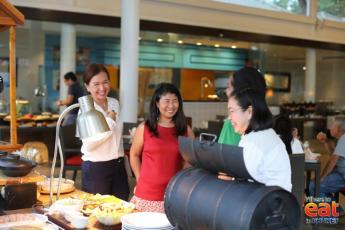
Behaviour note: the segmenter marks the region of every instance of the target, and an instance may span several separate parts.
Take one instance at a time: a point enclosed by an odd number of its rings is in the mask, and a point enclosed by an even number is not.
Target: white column
[[[304,94],[305,101],[310,101],[315,102],[316,79],[316,50],[314,49],[308,48],[306,51],[306,66],[305,85],[305,96]]]
[[[120,116],[124,122],[137,122],[138,106],[138,71],[139,49],[139,10],[140,0],[121,0],[121,45],[120,68],[120,101],[121,111]]]
[[[20,58],[17,64],[26,69],[29,74],[24,78],[18,78],[18,85],[25,85],[27,90],[21,90],[17,93],[17,97],[22,96],[27,99],[31,102],[31,107],[32,113],[38,113],[44,112],[45,106],[44,102],[47,97],[38,97],[34,95],[34,89],[39,86],[43,86],[45,83],[45,79],[42,73],[43,66],[44,62],[45,38],[44,33],[42,29],[42,21],[31,21],[31,29],[26,40],[28,40],[30,45],[28,49],[30,56],[28,59],[24,58]],[[38,110],[40,106],[42,110]]]
[[[61,29],[61,40],[60,45],[61,43],[60,52],[60,99],[65,99],[67,96],[67,87],[64,83],[64,79],[63,77],[66,73],[71,71],[75,72],[76,68],[76,32],[75,25],[63,23]]]

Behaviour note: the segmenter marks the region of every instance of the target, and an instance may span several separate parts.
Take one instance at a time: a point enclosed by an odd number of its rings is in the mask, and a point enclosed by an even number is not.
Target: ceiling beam
[[[220,29],[203,27],[199,26],[186,25],[146,20],[140,20],[140,30],[146,31],[169,32],[204,36],[228,38],[251,42],[258,42],[283,45],[287,45],[303,47],[341,51],[345,51],[345,44],[332,43],[326,42],[303,39],[292,38],[280,36],[268,35],[254,33]],[[107,27],[120,28],[121,22],[121,17],[99,15],[83,13],[58,11],[59,10],[52,10],[17,6],[17,8],[24,14],[26,18],[31,20],[50,21],[63,23],[67,23],[87,25]]]

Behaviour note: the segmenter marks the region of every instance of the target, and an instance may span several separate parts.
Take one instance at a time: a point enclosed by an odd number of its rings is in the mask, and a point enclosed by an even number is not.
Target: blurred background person
[[[56,102],[56,105],[60,107],[61,106],[69,106],[73,104],[78,103],[78,98],[82,96],[84,96],[84,92],[82,88],[78,82],[76,76],[73,72],[69,72],[64,75],[64,82],[67,86],[68,87],[67,92],[67,97],[65,100],[61,100],[61,99]],[[63,121],[62,126],[70,125],[76,123],[77,113],[78,115],[78,109],[74,109],[68,113],[65,117]]]
[[[131,200],[139,211],[143,211],[164,212],[164,195],[166,187],[169,181],[176,173],[182,169],[185,164],[179,150],[178,141],[178,136],[188,136],[194,138],[191,128],[187,124],[186,118],[183,111],[183,103],[180,93],[176,87],[169,83],[161,83],[155,91],[150,103],[150,111],[149,116],[146,121],[140,124],[136,131],[130,151],[130,160],[131,166],[136,178],[137,183],[134,191],[134,195]]]
[[[110,90],[109,74],[106,68],[100,64],[91,64],[88,65],[84,75],[84,81],[86,89],[91,95],[94,101],[95,109],[101,112],[105,117],[110,129],[110,135],[105,135],[102,139],[94,140],[91,138],[83,139],[83,144],[81,150],[83,154],[82,159],[82,190],[94,194],[96,193],[113,195],[124,200],[128,200],[129,192],[129,187],[127,174],[125,169],[123,145],[121,140],[122,136],[122,131],[123,125],[119,116],[120,112],[120,108],[118,100],[107,96]]]
[[[274,125],[274,129],[276,132],[280,137],[284,143],[288,154],[293,154],[304,153],[303,147],[301,143],[297,137],[298,136],[298,132],[297,128],[293,128],[292,125],[291,119],[286,115],[280,114],[282,115],[278,115],[275,119]]]
[[[332,123],[330,129],[331,136],[332,136],[338,140],[335,148],[333,142],[327,138],[326,134],[321,132],[317,134],[316,139],[324,144],[326,150],[330,157],[324,169],[321,174],[320,183],[320,197],[329,197],[333,199],[332,193],[336,193],[345,188],[345,116],[337,116]],[[311,196],[314,196],[315,187],[315,183],[311,182],[309,186],[309,192]],[[342,213],[344,212],[343,208],[339,206],[337,211]]]

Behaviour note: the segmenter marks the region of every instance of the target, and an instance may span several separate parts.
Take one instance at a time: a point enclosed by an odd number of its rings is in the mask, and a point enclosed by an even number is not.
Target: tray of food
[[[98,194],[94,195],[90,194],[82,194],[80,195],[76,195],[66,199],[59,200],[52,205],[49,209],[49,214],[55,216],[63,216],[64,220],[69,224],[74,227],[89,226],[100,225],[104,227],[107,226],[112,226],[120,224],[122,216],[129,213],[133,212],[135,208],[134,204],[125,201],[118,198],[114,196],[108,195],[102,195]]]

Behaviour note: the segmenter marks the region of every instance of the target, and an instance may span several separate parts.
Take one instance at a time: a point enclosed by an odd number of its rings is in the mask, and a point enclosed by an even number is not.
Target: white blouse
[[[252,132],[242,136],[239,146],[243,147],[244,161],[248,172],[255,180],[268,186],[278,186],[290,192],[292,187],[291,180],[291,170],[289,158],[284,144],[273,129],[261,130],[263,131]]]
[[[119,158],[124,156],[123,145],[121,135],[122,137],[122,131],[123,125],[121,121],[119,116],[120,110],[119,102],[114,98],[107,97],[108,110],[104,111],[99,105],[94,102],[94,106],[96,110],[100,111],[105,117],[106,121],[110,128],[110,132],[95,135],[95,136],[83,139],[82,140],[83,144],[81,150],[83,154],[82,159],[84,161],[90,161],[94,162],[107,161]],[[116,121],[107,115],[108,111],[116,111]]]
[[[292,139],[291,144],[292,154],[299,154],[304,153],[304,150],[301,143],[297,138],[293,138],[293,141]]]

